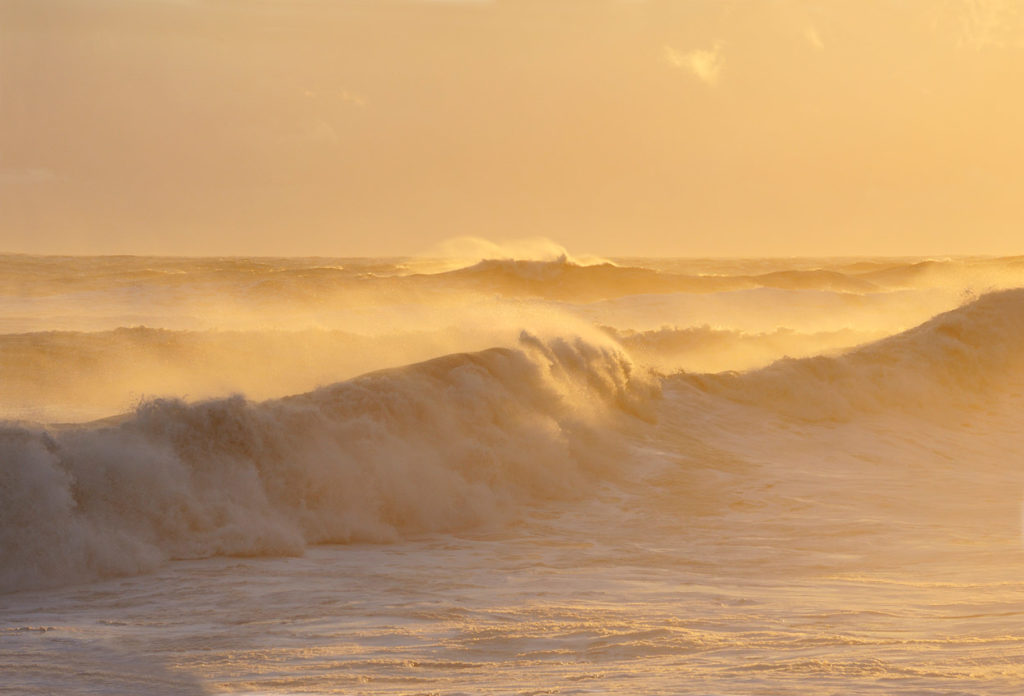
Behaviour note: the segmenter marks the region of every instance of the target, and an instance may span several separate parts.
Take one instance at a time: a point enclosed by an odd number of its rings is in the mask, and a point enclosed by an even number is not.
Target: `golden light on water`
[[[540,694],[1019,694],[1024,673],[1024,475],[1017,455],[1024,450],[1024,236],[1024,12],[1012,0],[0,0],[0,691],[16,694]]]

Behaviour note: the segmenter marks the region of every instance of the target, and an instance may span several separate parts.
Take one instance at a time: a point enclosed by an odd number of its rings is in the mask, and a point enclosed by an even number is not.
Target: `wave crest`
[[[193,404],[171,399],[148,402],[118,422],[54,431],[9,424],[0,429],[0,590],[39,587],[145,570],[167,559],[220,555],[299,554],[306,544],[390,540],[407,533],[456,529],[508,519],[520,504],[580,495],[593,482],[612,475],[624,451],[603,425],[628,413],[650,416],[646,402],[658,395],[657,383],[638,373],[621,353],[577,340],[543,341],[525,334],[520,348],[451,355],[407,367],[378,372],[304,394],[258,404],[236,397]]]
[[[1024,339],[1024,288],[986,294],[971,303],[939,315],[913,329],[867,345],[840,356],[780,360],[761,370],[742,374],[682,375],[676,378],[710,392],[810,420],[846,419],[856,413],[877,412],[893,408],[940,416],[953,409],[982,403],[996,392],[1018,385],[1024,376],[1024,356],[1019,348]]]

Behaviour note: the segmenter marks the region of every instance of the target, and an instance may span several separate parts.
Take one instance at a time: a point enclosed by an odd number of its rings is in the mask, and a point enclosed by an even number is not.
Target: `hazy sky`
[[[1024,253],[1024,10],[1010,0],[0,0],[0,250],[57,253],[128,253],[384,255],[421,251],[446,238],[469,235],[498,239],[539,235],[554,238],[574,251],[602,254],[745,255]]]

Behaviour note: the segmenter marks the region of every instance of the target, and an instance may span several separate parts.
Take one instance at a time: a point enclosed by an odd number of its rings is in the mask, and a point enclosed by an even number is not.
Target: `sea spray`
[[[810,420],[848,419],[862,412],[878,413],[895,409],[926,415],[958,418],[962,409],[984,407],[989,400],[1019,389],[1024,378],[1024,354],[1019,350],[1024,337],[1024,288],[986,294],[971,303],[937,316],[917,327],[835,357],[819,356],[800,359],[783,359],[763,369],[747,373],[723,373],[708,375],[685,375],[675,378],[734,400]]]
[[[239,396],[193,404],[164,399],[147,402],[119,422],[55,430],[9,425],[0,430],[0,588],[7,590],[53,585],[149,569],[165,559],[231,555],[299,554],[307,544],[392,540],[411,532],[453,530],[507,519],[528,501],[580,496],[593,482],[613,475],[622,456],[621,444],[600,425],[611,418],[652,415],[645,403],[657,395],[657,384],[638,372],[621,353],[576,339],[547,342],[524,334],[521,348],[452,355],[398,369],[378,372],[301,395],[255,404]]]

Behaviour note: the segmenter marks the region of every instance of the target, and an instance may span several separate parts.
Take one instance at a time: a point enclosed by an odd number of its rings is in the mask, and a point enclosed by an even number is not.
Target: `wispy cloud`
[[[361,108],[365,107],[368,103],[368,100],[362,95],[348,91],[348,90],[343,89],[338,93],[342,100],[355,106]]]
[[[960,44],[979,49],[1004,46],[1007,42],[1007,37],[1021,28],[1019,8],[1016,0],[963,0],[959,20],[961,33]]]
[[[665,46],[663,53],[665,61],[671,66],[686,71],[703,83],[713,86],[719,82],[722,73],[724,62],[722,55],[723,43],[717,41],[711,49],[696,49],[686,52],[682,52],[670,46]]]
[[[817,29],[812,25],[808,24],[804,30],[803,35],[808,44],[817,50],[824,50],[825,45]]]

